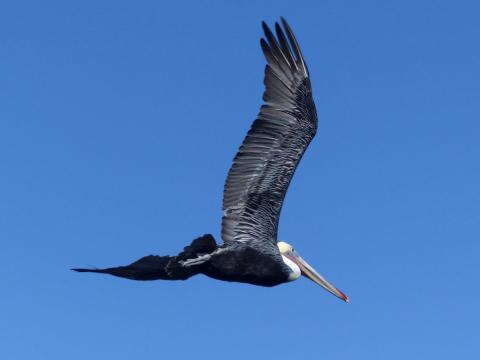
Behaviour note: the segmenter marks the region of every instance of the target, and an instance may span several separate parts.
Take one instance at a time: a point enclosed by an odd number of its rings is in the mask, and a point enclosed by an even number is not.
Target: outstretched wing
[[[152,255],[146,256],[128,265],[102,269],[73,268],[72,270],[79,272],[87,272],[108,274],[133,280],[156,280],[160,279],[167,280],[185,280],[194,275],[198,274],[201,270],[197,265],[202,265],[217,248],[215,241],[212,235],[206,234],[192,241],[190,245],[186,246],[182,252],[176,256],[162,256]]]
[[[317,125],[316,109],[313,100],[308,70],[297,42],[287,22],[282,18],[283,31],[277,22],[275,26],[276,38],[265,23],[262,24],[266,39],[261,38],[261,46],[267,61],[264,82],[266,88],[262,98],[265,102],[239,150],[230,169],[225,185],[223,202],[222,237],[226,243],[235,241],[247,243],[276,244],[279,217],[284,198],[294,172],[304,152],[316,133]]]

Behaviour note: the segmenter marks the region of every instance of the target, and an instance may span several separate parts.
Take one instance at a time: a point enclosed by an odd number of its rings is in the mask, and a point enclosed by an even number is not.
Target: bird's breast
[[[251,247],[246,246],[234,249],[224,249],[213,255],[208,265],[204,271],[205,275],[219,280],[248,283],[263,286],[274,286],[289,281],[290,270],[285,264],[280,256],[265,254]]]

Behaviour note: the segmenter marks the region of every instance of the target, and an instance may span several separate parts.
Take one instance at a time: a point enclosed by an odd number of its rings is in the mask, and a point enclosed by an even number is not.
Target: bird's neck
[[[291,260],[285,256],[283,255],[282,254],[282,259],[285,264],[289,267],[291,271],[288,278],[288,281],[293,281],[299,278],[301,274],[301,271],[297,264],[296,264]]]

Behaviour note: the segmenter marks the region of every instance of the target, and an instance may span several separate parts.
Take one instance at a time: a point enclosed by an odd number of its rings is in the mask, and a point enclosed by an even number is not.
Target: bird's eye
[[[295,252],[295,250],[292,246],[291,251],[294,252]]]

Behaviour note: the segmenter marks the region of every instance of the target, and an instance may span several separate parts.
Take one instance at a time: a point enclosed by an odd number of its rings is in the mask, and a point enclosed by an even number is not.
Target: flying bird
[[[185,280],[199,273],[218,280],[240,282],[269,287],[292,281],[304,275],[337,297],[348,302],[347,296],[324,278],[298,254],[290,244],[277,240],[279,217],[287,189],[297,166],[317,130],[317,116],[312,94],[309,72],[294,34],[285,19],[281,18],[281,25],[275,23],[275,36],[266,24],[262,23],[265,36],[259,41],[267,62],[264,79],[265,89],[263,96],[264,103],[234,159],[225,183],[223,201],[223,212],[221,235],[223,243],[218,245],[210,233],[197,238],[176,256],[146,256],[129,265],[102,269],[71,269],[80,272],[102,273],[135,280]]]

